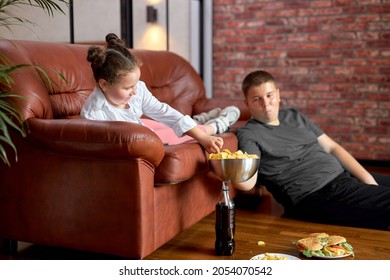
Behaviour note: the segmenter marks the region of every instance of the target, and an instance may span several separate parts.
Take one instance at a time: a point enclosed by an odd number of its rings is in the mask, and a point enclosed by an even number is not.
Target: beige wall
[[[94,0],[84,0],[80,1],[74,1],[74,36],[76,42],[95,41],[104,39],[105,35],[110,32],[114,32],[120,34],[120,1]],[[40,9],[26,6],[22,8],[13,8],[12,11],[15,15],[25,18],[34,23],[34,25],[25,24],[11,27],[12,32],[6,29],[0,29],[2,38],[46,41],[63,42],[70,42],[70,24],[68,7],[62,4],[65,15],[58,12],[55,13],[54,17],[50,17]]]
[[[120,1],[94,0],[83,0],[81,1],[74,1],[74,36],[75,42],[82,42],[99,41],[103,40],[106,34],[112,32],[116,33],[120,35]],[[40,9],[24,6],[26,7],[13,9],[14,14],[27,19],[35,23],[35,25],[31,25],[25,24],[17,26],[12,26],[12,32],[5,29],[1,31],[2,37],[9,39],[18,39],[47,41],[70,42],[70,29],[69,10],[65,5],[61,5],[66,15],[56,12],[54,17],[49,17]],[[156,50],[165,50],[167,45],[166,18],[166,0],[138,0],[133,2],[133,17],[134,31],[133,44],[135,48],[140,48]],[[170,20],[169,24],[170,30],[169,50],[179,54],[188,59],[190,56],[190,34],[189,30],[190,26],[190,1],[176,0],[170,0]],[[158,23],[146,23],[146,5],[153,5],[158,11]]]
[[[167,37],[166,0],[145,0],[141,1],[133,1],[133,22],[134,26],[133,30],[134,34],[133,39],[133,44],[134,48],[142,49],[163,50],[167,50]],[[180,0],[169,0],[169,40],[168,49],[190,60],[190,31],[191,10],[191,0],[186,1]],[[156,23],[150,23],[146,22],[146,5],[153,5],[157,10],[158,18]]]
[[[112,32],[121,35],[120,16],[120,0],[74,0],[74,39],[76,43],[100,41],[104,40],[106,34]],[[199,33],[196,13],[199,12],[199,1],[193,0],[169,0],[169,50],[180,55],[189,61],[198,72],[200,67],[199,58],[200,53],[199,44]],[[66,15],[56,12],[54,17],[50,17],[40,9],[26,6],[22,8],[15,8],[11,11],[16,15],[28,19],[36,25],[23,24],[18,26],[12,26],[12,32],[4,28],[0,28],[0,38],[62,42],[70,42],[70,28],[69,9],[65,5],[61,5]],[[133,47],[142,49],[167,50],[166,13],[166,0],[133,0]],[[207,47],[204,51],[207,57],[204,62],[206,66],[204,78],[207,95],[211,96],[212,87],[211,54],[212,45],[211,22],[211,14],[212,0],[204,0],[205,5],[208,6],[209,24],[209,31],[207,35],[209,39]],[[146,5],[153,5],[158,11],[158,20],[156,24],[146,22]]]

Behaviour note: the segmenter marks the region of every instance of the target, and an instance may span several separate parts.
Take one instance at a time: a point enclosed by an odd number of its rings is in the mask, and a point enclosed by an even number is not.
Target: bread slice
[[[329,246],[334,245],[340,244],[344,242],[346,242],[346,238],[345,238],[342,236],[334,235],[332,235],[328,237],[327,243]]]
[[[298,240],[297,244],[305,249],[313,251],[321,250],[323,247],[318,238],[311,236],[309,237],[308,237]]]
[[[326,233],[322,232],[323,233],[313,233],[309,235],[309,237],[324,238],[326,238],[330,236]]]

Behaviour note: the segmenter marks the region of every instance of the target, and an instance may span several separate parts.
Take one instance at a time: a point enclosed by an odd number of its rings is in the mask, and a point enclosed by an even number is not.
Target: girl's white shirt
[[[144,82],[138,81],[136,90],[136,94],[131,97],[128,103],[129,105],[129,109],[121,109],[114,106],[108,102],[100,88],[101,87],[96,86],[93,91],[87,99],[85,104],[82,109],[80,114],[82,118],[94,120],[115,121],[125,121],[144,125],[140,119],[144,115],[154,120],[162,123],[172,128],[176,135],[180,137],[186,132],[193,128],[198,124],[188,115],[184,115],[167,104],[159,101],[147,88]]]

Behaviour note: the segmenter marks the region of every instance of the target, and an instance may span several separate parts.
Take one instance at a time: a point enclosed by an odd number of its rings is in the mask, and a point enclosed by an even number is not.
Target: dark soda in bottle
[[[229,188],[223,183],[221,199],[216,205],[216,221],[215,228],[216,236],[215,247],[215,251],[216,255],[225,256],[229,256],[233,254],[235,247],[235,242],[234,238],[235,230],[235,206],[233,201],[230,197],[229,192]]]

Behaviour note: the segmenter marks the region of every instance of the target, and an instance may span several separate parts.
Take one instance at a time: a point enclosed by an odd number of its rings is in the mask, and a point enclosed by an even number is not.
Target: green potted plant
[[[13,93],[9,90],[11,88],[13,81],[10,73],[24,67],[34,67],[46,77],[50,84],[50,80],[44,71],[37,65],[14,65],[7,59],[6,55],[0,53],[0,158],[5,164],[10,165],[9,158],[7,154],[6,146],[10,147],[14,150],[16,161],[17,159],[17,151],[9,133],[9,128],[14,129],[24,136],[25,132],[19,110],[12,101],[13,98],[21,98],[17,94]],[[26,18],[19,17],[13,14],[10,8],[20,6],[18,7],[27,6],[43,9],[49,16],[53,16],[55,11],[65,14],[60,6],[60,2],[69,5],[69,0],[0,0],[0,28],[4,27],[11,30],[11,26],[19,24],[35,24]]]

